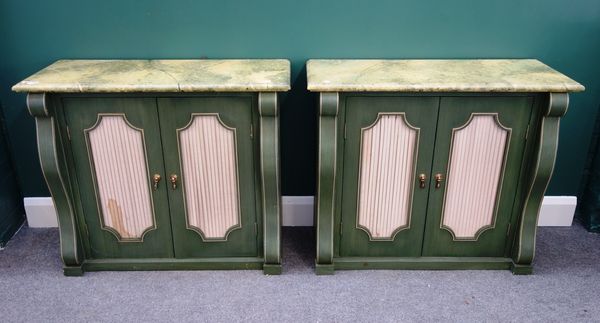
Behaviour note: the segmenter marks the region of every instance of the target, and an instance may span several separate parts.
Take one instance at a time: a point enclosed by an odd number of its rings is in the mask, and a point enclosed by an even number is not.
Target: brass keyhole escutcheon
[[[170,181],[172,185],[172,189],[176,191],[177,185],[178,176],[176,174],[172,174],[170,177]]]
[[[161,176],[158,174],[154,174],[153,177],[153,189],[155,192],[158,188],[158,185],[161,179]]]
[[[438,174],[435,175],[435,188],[438,189],[441,187],[441,182],[444,180],[443,175],[438,173]]]
[[[419,177],[419,184],[420,182],[419,186],[421,189],[425,188],[426,176],[425,174],[420,174]]]

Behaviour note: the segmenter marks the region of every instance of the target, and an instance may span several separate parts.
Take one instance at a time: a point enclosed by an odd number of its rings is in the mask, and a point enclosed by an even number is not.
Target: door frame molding
[[[94,161],[92,157],[91,148],[89,140],[89,133],[97,128],[102,120],[103,117],[108,116],[120,116],[126,124],[128,126],[134,130],[140,132],[142,141],[145,165],[146,167],[146,179],[150,178],[150,168],[149,168],[144,129],[136,127],[129,121],[125,113],[98,113],[96,121],[91,127],[83,129],[91,175],[93,181],[94,195],[96,198],[96,202],[101,229],[110,232],[116,237],[118,242],[129,243],[140,243],[144,242],[144,238],[147,233],[157,229],[157,224],[154,203],[154,196],[153,191],[147,179],[146,182],[148,191],[150,194],[150,204],[152,212],[152,226],[145,228],[140,237],[128,239],[121,236],[114,228],[107,226],[104,221],[103,214],[100,202],[100,197],[98,191],[98,182],[95,170],[96,170]]]
[[[469,241],[473,242],[478,240],[481,234],[486,231],[495,228],[502,189],[504,181],[505,170],[512,137],[512,128],[507,127],[501,123],[498,112],[474,112],[471,113],[467,122],[460,126],[452,129],[452,133],[448,157],[448,163],[446,169],[446,181],[444,181],[444,196],[443,196],[440,220],[440,228],[449,232],[452,236],[453,241]],[[448,226],[444,225],[445,209],[448,192],[447,188],[450,168],[452,161],[455,133],[469,126],[475,116],[484,116],[482,115],[493,116],[497,125],[508,132],[506,143],[503,154],[503,158],[500,175],[500,180],[498,184],[494,204],[494,209],[491,224],[480,227],[473,237],[463,238],[457,238],[454,231]]]
[[[356,202],[356,211],[355,228],[366,232],[369,237],[369,241],[393,241],[398,233],[404,230],[410,229],[411,223],[416,174],[417,170],[417,165],[419,153],[420,133],[421,128],[413,126],[408,120],[405,112],[378,112],[377,116],[374,122],[367,126],[360,129],[360,140],[358,170],[358,186]],[[410,196],[408,207],[407,224],[395,228],[390,237],[380,238],[373,238],[372,234],[369,229],[359,224],[360,199],[362,174],[361,170],[362,164],[363,141],[364,135],[364,131],[371,129],[376,126],[384,115],[390,115],[401,116],[406,126],[416,131],[416,138],[415,149],[412,160],[413,164],[413,169],[410,178],[411,183]]]
[[[214,112],[210,113],[191,113],[189,122],[184,127],[176,129],[178,160],[179,158],[179,164],[181,175],[181,184],[183,196],[183,204],[185,215],[186,229],[197,232],[200,235],[203,242],[224,242],[228,241],[230,233],[243,227],[241,215],[241,203],[239,177],[239,164],[238,153],[237,128],[228,126],[220,117],[219,112]],[[181,152],[181,142],[180,137],[181,133],[187,129],[193,124],[194,120],[198,116],[214,116],[221,125],[228,130],[233,131],[234,141],[235,166],[237,202],[237,223],[227,229],[223,238],[206,238],[202,229],[189,224],[189,219],[186,198],[186,192],[184,183],[186,175],[185,177],[183,166],[183,160]]]

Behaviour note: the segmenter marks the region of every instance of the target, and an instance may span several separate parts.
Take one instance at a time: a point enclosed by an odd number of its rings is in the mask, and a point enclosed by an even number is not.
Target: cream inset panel
[[[494,227],[498,195],[501,188],[501,181],[511,130],[501,125],[497,114],[473,113],[466,125],[453,130],[442,221],[442,227],[451,232],[455,240],[477,240],[480,234],[487,229]]]
[[[142,241],[145,233],[155,228],[154,213],[148,176],[143,130],[136,128],[128,122],[124,114],[99,114],[97,122],[93,127],[83,130],[86,135],[92,170],[96,184],[98,205],[101,219],[102,228],[114,233],[120,241]]]
[[[407,121],[404,113],[380,113],[374,124],[361,130],[361,143],[357,227],[367,232],[371,240],[391,240],[397,232],[410,226],[410,220],[414,178],[419,133],[419,129],[412,126]]]
[[[178,134],[187,224],[188,228],[197,232],[207,241],[225,241],[230,232],[241,227],[240,214],[235,128],[230,128],[223,123],[217,114],[211,113],[207,114],[193,114],[190,123],[185,127],[177,130]]]

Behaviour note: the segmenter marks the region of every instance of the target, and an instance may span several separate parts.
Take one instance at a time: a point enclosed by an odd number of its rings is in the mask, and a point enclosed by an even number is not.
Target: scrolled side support
[[[260,166],[262,197],[263,201],[264,245],[264,261],[263,270],[265,274],[281,274],[281,200],[279,175],[280,171],[279,148],[279,125],[277,93],[271,92],[260,92],[258,99],[258,105],[260,117]]]
[[[537,153],[533,166],[529,182],[529,186],[522,211],[521,217],[513,251],[513,262],[512,271],[516,274],[530,274],[532,271],[532,264],[535,253],[535,243],[538,218],[543,198],[552,175],[555,163],[558,144],[559,134],[560,118],[567,112],[569,100],[568,93],[550,93],[548,97],[548,105],[542,118],[539,133],[537,147]]]
[[[67,180],[61,172],[61,162],[64,162],[63,157],[59,152],[59,139],[57,133],[57,125],[54,117],[48,108],[48,96],[44,93],[30,93],[27,97],[27,106],[30,113],[35,118],[37,134],[37,145],[41,168],[53,201],[57,215],[59,225],[61,258],[64,265],[64,271],[65,275],[82,275],[82,257],[76,229],[76,223],[73,205],[68,192],[68,187]]]
[[[316,216],[317,253],[316,258],[316,274],[333,274],[334,268],[333,262],[334,252],[334,227],[336,168],[337,160],[337,120],[339,105],[339,93],[320,93],[319,99],[318,146],[318,163],[317,168],[318,172],[317,193],[315,208]]]

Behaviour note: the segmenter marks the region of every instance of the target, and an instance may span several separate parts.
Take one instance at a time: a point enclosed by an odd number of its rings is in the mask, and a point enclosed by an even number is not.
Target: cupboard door
[[[423,252],[423,256],[479,256],[500,257],[504,255],[509,223],[518,183],[519,174],[526,140],[525,136],[532,109],[533,99],[529,97],[443,97],[441,100],[434,156],[428,213]]]
[[[227,97],[161,98],[158,102],[166,166],[169,184],[169,197],[173,229],[175,256],[180,258],[199,257],[257,256],[257,227],[256,222],[253,145],[251,136],[253,100],[253,96],[233,96]]]
[[[340,250],[340,256],[420,256],[421,250],[429,186],[424,184],[428,181],[430,171],[439,98],[433,97],[350,97],[346,99],[346,117],[342,203]],[[421,186],[420,173],[424,176]]]
[[[169,211],[167,203],[166,187],[162,181],[154,190],[153,174],[164,175],[157,110],[155,100],[143,98],[63,98],[63,104],[71,139],[71,144],[85,223],[87,227],[91,258],[136,258],[173,257]]]

